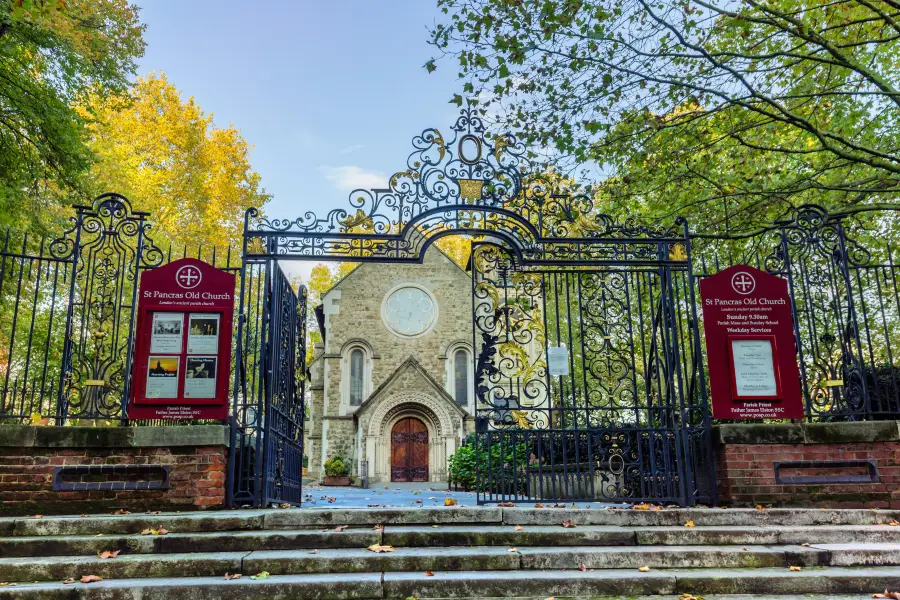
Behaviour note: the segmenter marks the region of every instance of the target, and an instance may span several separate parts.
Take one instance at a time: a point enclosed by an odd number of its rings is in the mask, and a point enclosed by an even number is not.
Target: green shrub
[[[448,476],[450,484],[454,484],[468,490],[474,489],[476,482],[476,455],[474,443],[470,443],[468,438],[465,443],[452,455],[448,459],[449,463]]]
[[[324,466],[326,477],[343,477],[349,475],[349,467],[344,462],[343,458],[339,455],[325,461]]]
[[[483,492],[527,494],[527,470],[536,466],[538,461],[531,455],[526,443],[499,444],[495,439],[488,452],[488,434],[480,434],[477,440],[474,434],[470,434],[462,445],[449,459],[449,483],[458,485],[468,490],[476,489]],[[477,475],[480,471],[481,477],[479,482]]]

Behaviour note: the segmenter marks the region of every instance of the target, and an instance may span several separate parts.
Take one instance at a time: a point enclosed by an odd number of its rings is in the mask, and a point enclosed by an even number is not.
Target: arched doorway
[[[428,432],[426,426],[421,420],[411,417],[400,419],[393,427],[391,433],[391,482],[423,482],[428,481]]]

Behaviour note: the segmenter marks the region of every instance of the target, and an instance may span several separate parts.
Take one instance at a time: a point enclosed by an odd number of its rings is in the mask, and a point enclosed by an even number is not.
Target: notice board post
[[[803,403],[790,300],[787,282],[783,279],[747,265],[737,265],[702,280],[700,284],[713,413],[713,417],[719,419],[762,419],[769,418],[794,419],[803,417]]]
[[[128,419],[194,419],[227,420],[235,283],[235,276],[196,259],[185,258],[141,274],[132,393],[128,413]]]

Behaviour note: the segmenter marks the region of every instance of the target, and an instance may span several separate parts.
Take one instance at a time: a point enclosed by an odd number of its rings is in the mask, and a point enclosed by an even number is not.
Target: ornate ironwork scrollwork
[[[590,190],[557,189],[549,177],[534,173],[537,167],[528,160],[525,146],[512,134],[489,132],[477,105],[470,103],[462,108],[448,135],[431,127],[414,137],[405,168],[389,177],[383,188],[353,190],[346,208],[333,209],[321,217],[309,211],[294,219],[273,219],[254,211],[248,214],[248,238],[254,242],[250,248],[257,259],[295,257],[327,257],[366,261],[419,261],[424,249],[436,235],[450,232],[494,234],[521,252],[527,248],[526,260],[580,261],[585,262],[620,260],[655,261],[660,251],[654,240],[675,244],[681,236],[677,228],[650,227],[631,219],[618,225],[609,215],[596,214]],[[606,238],[623,241],[617,244],[597,243]]]
[[[105,194],[96,199],[91,206],[78,206],[72,228],[50,245],[57,258],[65,255],[73,257],[70,306],[62,366],[63,378],[59,404],[61,416],[71,418],[115,418],[123,416],[122,406],[128,392],[130,347],[133,339],[134,309],[140,270],[160,266],[164,257],[149,235],[151,225],[146,221],[147,213],[133,211],[129,202],[123,195]]]

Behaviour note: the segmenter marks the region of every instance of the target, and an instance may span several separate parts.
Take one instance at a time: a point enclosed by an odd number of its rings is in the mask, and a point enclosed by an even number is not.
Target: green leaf
[[[463,101],[463,100],[462,96],[458,94],[454,94],[453,98],[449,101],[449,103],[454,104],[461,108]]]

